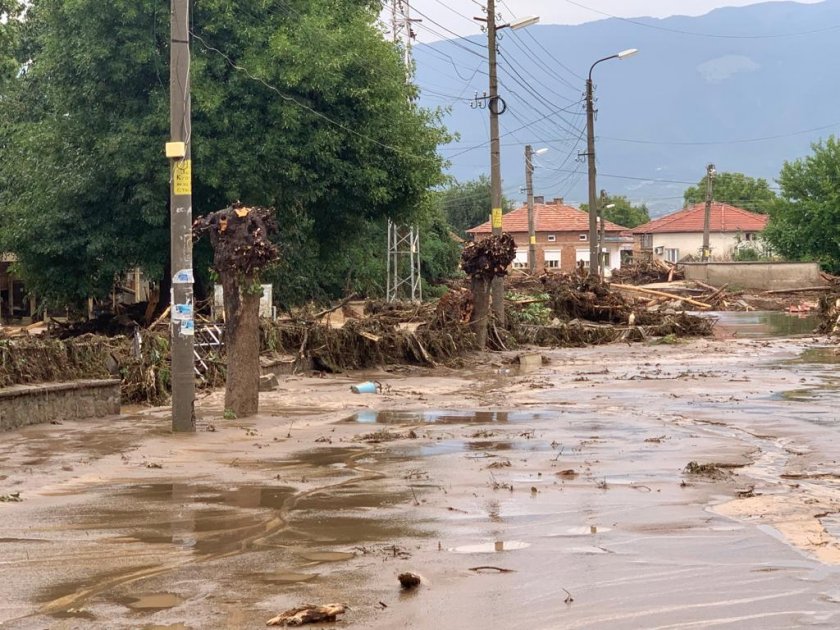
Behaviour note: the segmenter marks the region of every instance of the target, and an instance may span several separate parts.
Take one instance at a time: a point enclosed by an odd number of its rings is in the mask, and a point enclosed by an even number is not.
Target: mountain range
[[[574,26],[538,25],[523,29],[498,31],[500,93],[508,109],[501,115],[503,191],[516,202],[524,198],[524,144],[549,150],[535,159],[534,193],[548,198],[561,197],[574,204],[586,201],[585,124],[585,78],[593,61],[635,47],[640,53],[625,60],[610,60],[598,65],[593,72],[597,113],[595,127],[599,190],[626,195],[633,201],[647,204],[654,216],[681,208],[683,190],[701,179],[709,162],[720,171],[737,171],[773,182],[784,162],[809,154],[811,143],[840,130],[840,0],[826,0],[820,3],[773,2],[715,10],[700,17],[638,18],[610,18]],[[413,49],[422,106],[445,108],[443,122],[458,138],[440,151],[450,160],[449,173],[461,182],[489,172],[489,115],[482,96],[488,89],[486,37],[480,35],[417,45]],[[440,25],[425,23],[423,29],[437,29]]]

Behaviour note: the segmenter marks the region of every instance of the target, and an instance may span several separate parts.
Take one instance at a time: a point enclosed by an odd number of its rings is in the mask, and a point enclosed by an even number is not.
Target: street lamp
[[[593,88],[592,74],[595,67],[602,62],[614,59],[624,60],[638,53],[637,49],[631,48],[598,60],[592,64],[589,71],[586,86],[587,134],[587,142],[589,217],[590,267],[590,274],[596,274],[598,269],[599,253],[597,231],[596,167],[595,150]]]
[[[531,145],[526,145],[525,150],[526,178],[526,187],[528,211],[529,245],[529,268],[532,274],[536,271],[536,239],[534,209],[533,180],[534,165],[533,161],[533,157],[546,153],[549,149],[545,147],[533,151]]]

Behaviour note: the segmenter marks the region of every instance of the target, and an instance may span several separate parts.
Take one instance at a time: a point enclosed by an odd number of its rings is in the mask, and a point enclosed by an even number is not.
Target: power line
[[[786,38],[810,35],[833,31],[840,29],[840,25],[835,25],[823,28],[806,31],[778,34],[748,35],[735,35],[695,32],[655,25],[642,22],[633,19],[617,16],[579,3],[573,0],[565,0],[567,3],[603,16],[612,18],[636,25],[641,27],[684,35],[699,37],[704,37],[722,39],[742,39],[746,40],[769,39]]]
[[[803,130],[782,134],[751,138],[715,141],[660,141],[636,139],[605,136],[599,136],[600,139],[629,143],[655,145],[697,146],[744,144],[760,142],[791,137],[825,130],[840,126],[840,121],[830,124]]]

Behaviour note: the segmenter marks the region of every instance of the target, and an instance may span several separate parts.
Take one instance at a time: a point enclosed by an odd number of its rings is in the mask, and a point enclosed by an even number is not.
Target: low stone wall
[[[73,419],[81,419],[119,414],[120,410],[120,380],[81,380],[71,382],[13,386],[0,389],[0,432],[27,425]]]
[[[821,277],[818,263],[731,262],[710,262],[708,263],[683,263],[686,280],[697,280],[718,287],[728,284],[732,289],[774,290],[799,288],[824,285],[825,281]]]

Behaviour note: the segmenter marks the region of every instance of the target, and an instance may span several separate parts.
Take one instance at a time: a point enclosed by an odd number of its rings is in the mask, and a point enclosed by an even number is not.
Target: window
[[[653,234],[643,234],[641,237],[641,245],[643,249],[651,249],[653,246]]]
[[[561,259],[561,252],[558,250],[547,250],[544,252],[545,268],[548,269],[557,269],[560,267]]]
[[[517,251],[512,265],[514,269],[524,269],[528,267],[528,251]]]
[[[756,235],[755,233],[751,233],[747,232],[749,233],[745,233],[744,238],[745,241],[755,241],[756,239]]]
[[[579,240],[582,241],[587,241],[588,239],[588,235],[586,234],[580,234],[579,236]]]
[[[547,241],[551,243],[556,242],[556,235],[554,234],[550,234],[548,235],[547,236]]]
[[[581,267],[581,264],[585,269],[589,269],[590,260],[590,253],[588,249],[576,249],[576,267]]]
[[[679,262],[679,249],[675,248],[665,248],[664,252],[665,258],[668,262],[675,263]]]
[[[604,252],[601,254],[603,262],[604,268],[605,269],[611,269],[611,253],[609,252]]]

